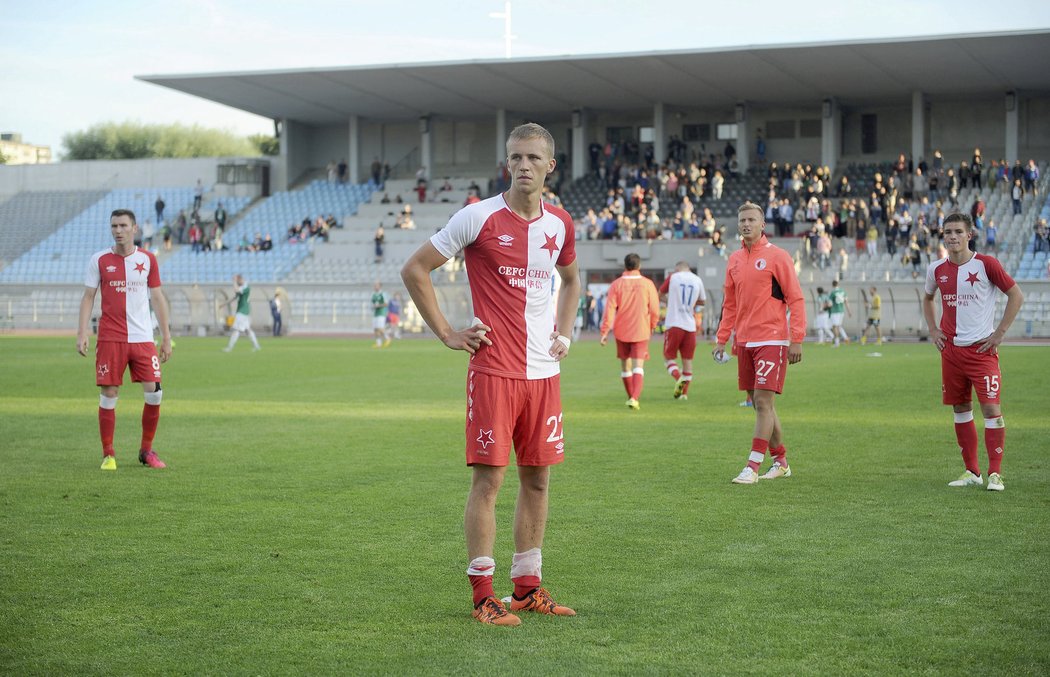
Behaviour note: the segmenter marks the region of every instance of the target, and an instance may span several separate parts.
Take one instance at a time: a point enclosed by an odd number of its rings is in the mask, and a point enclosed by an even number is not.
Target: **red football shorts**
[[[616,342],[618,359],[637,359],[648,360],[650,356],[648,350],[648,341],[630,342],[624,342],[617,339]]]
[[[771,390],[778,394],[782,393],[784,385],[788,363],[787,358],[788,346],[766,345],[753,347],[739,346],[736,351],[738,358],[738,384],[740,390]]]
[[[964,347],[947,342],[941,354],[943,403],[948,405],[967,404],[972,401],[972,390],[976,390],[978,401],[982,403],[1000,403],[1001,375],[997,353],[990,351],[983,353],[976,352],[980,343]]]
[[[507,378],[479,372],[470,369],[467,381],[466,453],[467,465],[507,466],[509,462],[510,450],[513,445],[518,466],[550,466],[562,462],[564,449],[559,376],[532,380]]]
[[[674,360],[680,352],[682,359],[692,360],[694,357],[697,339],[696,338],[696,333],[677,327],[671,327],[665,332],[663,354],[665,359],[670,360]]]
[[[96,346],[96,384],[100,386],[122,386],[124,371],[130,366],[132,382],[161,382],[161,367],[156,347],[152,342],[128,343],[109,341],[99,341]]]

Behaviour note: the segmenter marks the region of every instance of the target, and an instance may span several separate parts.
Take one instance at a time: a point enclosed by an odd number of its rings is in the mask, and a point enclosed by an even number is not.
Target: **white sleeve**
[[[100,281],[100,274],[98,266],[98,263],[100,256],[96,254],[97,255],[91,257],[85,271],[84,285],[89,288],[95,289],[99,287]]]
[[[475,241],[484,223],[481,213],[468,207],[460,210],[454,214],[444,228],[431,237],[430,241],[437,251],[447,258],[450,258]]]
[[[934,296],[938,288],[936,284],[935,275],[935,270],[940,261],[939,260],[929,264],[924,286],[924,290],[927,295]]]

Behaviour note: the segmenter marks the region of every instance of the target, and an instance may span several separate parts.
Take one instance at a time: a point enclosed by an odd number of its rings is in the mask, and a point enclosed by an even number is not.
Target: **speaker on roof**
[[[419,119],[419,131],[421,134],[425,134],[429,133],[430,129],[430,116],[421,116]]]
[[[1015,91],[1008,91],[1005,95],[1005,108],[1006,112],[1013,112],[1016,107],[1016,99],[1017,99]]]

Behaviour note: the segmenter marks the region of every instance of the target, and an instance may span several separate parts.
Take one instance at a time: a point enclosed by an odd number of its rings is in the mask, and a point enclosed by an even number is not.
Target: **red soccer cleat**
[[[146,465],[152,468],[161,469],[166,468],[166,464],[162,461],[159,458],[154,450],[150,449],[151,450],[140,450],[139,457],[139,461],[144,465]]]

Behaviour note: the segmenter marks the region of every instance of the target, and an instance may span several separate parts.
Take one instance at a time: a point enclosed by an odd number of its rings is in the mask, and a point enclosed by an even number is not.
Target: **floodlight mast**
[[[493,12],[489,13],[489,18],[504,19],[504,24],[505,58],[510,59],[512,56],[512,41],[518,37],[512,33],[512,4],[510,0],[504,2],[504,12]]]

